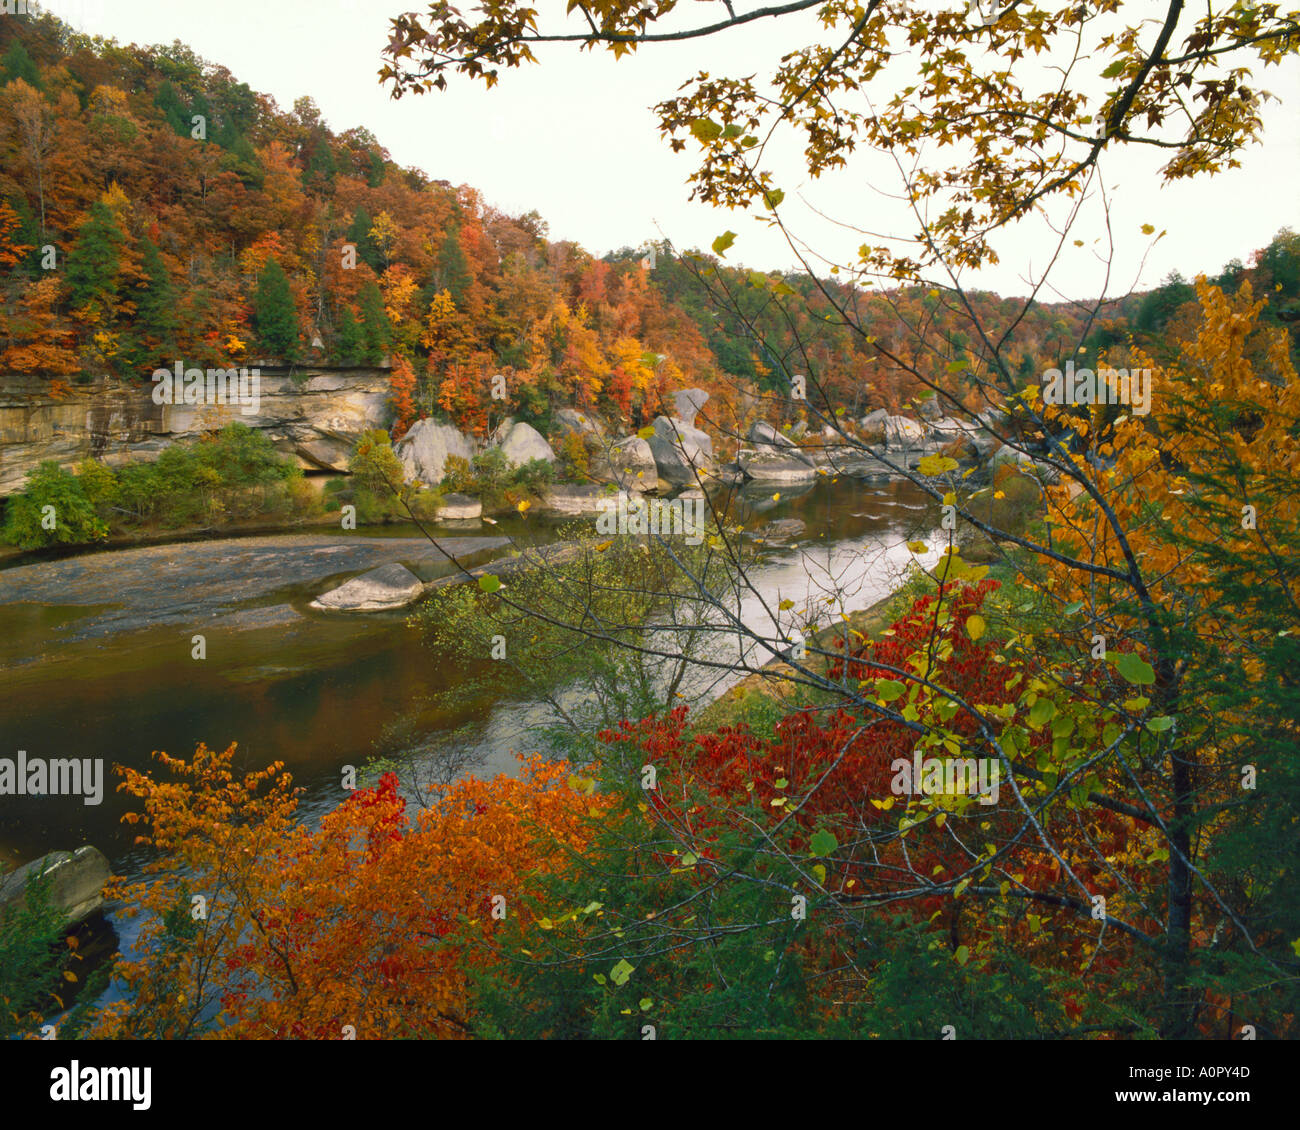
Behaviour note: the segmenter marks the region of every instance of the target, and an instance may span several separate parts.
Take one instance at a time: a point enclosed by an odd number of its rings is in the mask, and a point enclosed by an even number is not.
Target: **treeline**
[[[812,402],[854,414],[882,405],[898,411],[928,382],[953,383],[953,358],[983,356],[977,322],[999,333],[1014,326],[1010,352],[1022,378],[1075,351],[1080,340],[1100,349],[1138,333],[1157,334],[1192,294],[1178,278],[1149,295],[1107,304],[1097,318],[1086,303],[1036,304],[1022,314],[1020,301],[973,291],[966,310],[948,293],[915,286],[876,293],[838,279],[746,271],[713,257],[628,249],[599,260],[569,241],[551,241],[537,212],[512,217],[486,204],[477,192],[400,167],[366,128],[331,131],[308,96],[286,111],[180,43],[145,48],[85,37],[47,14],[0,23],[0,263],[8,269],[0,292],[0,366],[7,372],[47,375],[60,386],[101,372],[144,380],[158,366],[244,364],[261,360],[348,365],[396,364],[399,429],[418,415],[439,414],[479,434],[508,414],[544,424],[553,406],[576,405],[638,427],[658,412],[664,392],[694,384],[721,395],[736,385],[783,390],[794,372],[810,376]],[[1231,263],[1224,279],[1296,298],[1296,237],[1284,232],[1251,268]],[[491,376],[506,376],[507,400],[491,398]],[[832,300],[856,312],[852,326],[833,316]]]

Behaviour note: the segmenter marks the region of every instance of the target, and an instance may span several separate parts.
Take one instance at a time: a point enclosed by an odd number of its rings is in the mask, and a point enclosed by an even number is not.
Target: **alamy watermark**
[[[104,759],[78,758],[58,759],[28,758],[25,750],[19,750],[16,759],[0,758],[0,796],[83,796],[84,804],[94,806],[102,802],[104,790]]]
[[[980,805],[993,805],[997,804],[1000,787],[1000,764],[996,758],[922,758],[919,748],[910,760],[901,757],[891,762],[890,768],[895,774],[891,782],[891,791],[896,795],[978,795]]]
[[[1125,404],[1131,406],[1132,414],[1139,417],[1150,412],[1151,370],[1103,368],[1095,371],[1085,368],[1075,369],[1073,360],[1067,360],[1064,371],[1053,367],[1042,374],[1044,402],[1048,404]]]
[[[597,504],[601,512],[597,520],[597,532],[605,535],[620,534],[671,536],[682,535],[687,545],[698,545],[703,542],[705,527],[705,498],[661,500],[646,500],[642,495],[630,500],[625,493],[616,498],[600,499]]]
[[[158,368],[151,377],[155,384],[152,395],[153,403],[160,405],[191,404],[239,404],[242,415],[256,415],[260,406],[260,369],[235,368],[217,369],[184,368],[182,361],[176,361],[173,370]]]

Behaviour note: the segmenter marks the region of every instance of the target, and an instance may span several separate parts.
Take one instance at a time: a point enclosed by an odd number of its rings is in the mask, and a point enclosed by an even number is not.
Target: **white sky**
[[[143,44],[183,41],[289,111],[297,97],[310,94],[335,132],[360,124],[371,130],[400,165],[419,167],[432,177],[477,187],[487,202],[510,213],[537,210],[549,224],[551,239],[572,239],[597,255],[663,236],[680,249],[707,246],[727,228],[740,234],[727,261],[764,269],[793,267],[795,258],[779,234],[747,217],[688,202],[693,143],[676,155],[658,134],[652,106],[701,69],[720,74],[768,73],[783,52],[816,39],[816,21],[806,19],[807,38],[794,40],[788,20],[762,22],[693,43],[654,46],[616,64],[606,52],[578,55],[563,46],[541,56],[541,64],[506,73],[495,90],[452,78],[450,91],[392,101],[376,77],[391,15],[424,7],[415,0],[265,0],[227,4],[198,0],[46,0],[44,7],[87,33]],[[1104,184],[1117,187],[1111,199],[1115,254],[1108,295],[1154,285],[1171,270],[1211,272],[1266,245],[1281,226],[1300,227],[1300,67],[1294,59],[1283,68],[1258,69],[1252,83],[1279,96],[1265,112],[1265,142],[1245,154],[1241,170],[1162,187],[1155,172],[1165,158],[1156,150],[1105,157]],[[799,202],[804,199],[826,215],[859,226],[910,233],[915,225],[891,217],[892,206],[883,193],[898,191],[890,167],[872,159],[811,185],[805,173],[783,183],[789,224],[816,249],[849,256],[864,238],[821,221]],[[1051,234],[1040,224],[1027,224],[997,241],[1002,263],[964,281],[1009,295],[1027,293],[1025,278],[1046,264]],[[1093,248],[1068,249],[1041,298],[1093,296],[1106,284]],[[1104,230],[1096,209],[1070,235],[1090,241]],[[691,22],[722,12],[721,5],[688,3],[682,9]],[[1126,19],[1159,9],[1149,0],[1124,5]],[[1169,233],[1154,245],[1138,231],[1146,221]],[[540,0],[542,15],[562,12],[561,0]],[[796,149],[781,167],[802,174]],[[739,11],[756,6],[749,0],[736,0]]]

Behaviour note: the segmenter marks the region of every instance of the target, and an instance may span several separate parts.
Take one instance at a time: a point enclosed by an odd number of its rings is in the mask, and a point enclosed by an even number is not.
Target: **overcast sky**
[[[85,32],[142,44],[182,41],[290,111],[296,98],[310,94],[334,131],[360,125],[371,130],[399,164],[481,190],[487,202],[509,213],[537,210],[549,224],[551,239],[572,239],[598,255],[663,236],[679,248],[706,247],[727,228],[740,234],[727,260],[763,269],[792,267],[795,259],[780,235],[745,217],[689,202],[690,151],[674,155],[657,132],[653,105],[702,68],[721,75],[768,71],[784,51],[817,38],[812,20],[805,38],[792,37],[790,21],[763,21],[694,43],[666,45],[616,63],[605,53],[579,55],[564,47],[542,56],[542,64],[508,72],[494,91],[453,79],[451,91],[393,101],[376,77],[391,15],[420,6],[408,0],[280,0],[219,4],[203,0],[46,0],[44,7]],[[1284,226],[1300,228],[1300,68],[1295,62],[1257,74],[1253,83],[1280,97],[1265,113],[1265,142],[1244,155],[1242,169],[1161,188],[1155,171],[1164,158],[1150,151],[1105,157],[1104,184],[1115,187],[1110,218],[1117,245],[1108,294],[1154,285],[1170,271],[1216,271],[1233,256],[1245,259]],[[862,228],[897,227],[888,195],[899,188],[888,166],[867,160],[827,181],[809,183],[793,149],[784,183],[791,226],[813,247],[849,255],[863,237],[820,220],[811,209]],[[1042,224],[1030,224],[1000,239],[1001,264],[962,281],[1011,295],[1027,293],[1025,280],[1045,265],[1052,242]],[[1090,245],[1070,252],[1051,275],[1057,291],[1068,298],[1095,295],[1105,283],[1091,240],[1103,231],[1096,208],[1073,233]],[[1138,231],[1146,221],[1169,233],[1154,245]],[[683,10],[693,20],[719,6],[690,3]],[[1155,10],[1149,2],[1124,4],[1125,14]],[[541,0],[539,12],[562,11],[562,0]]]

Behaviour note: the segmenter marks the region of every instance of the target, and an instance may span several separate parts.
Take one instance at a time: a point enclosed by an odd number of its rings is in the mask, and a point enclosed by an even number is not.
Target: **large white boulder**
[[[660,478],[675,486],[696,485],[697,477],[714,473],[712,441],[708,435],[679,418],[659,416],[653,422],[654,434],[648,441]]]
[[[416,422],[394,448],[409,477],[430,486],[437,486],[445,476],[445,464],[448,456],[453,455],[469,460],[473,453],[469,440],[451,425],[427,419]]]
[[[528,424],[523,422],[516,422],[510,428],[500,443],[500,448],[510,465],[519,466],[538,458],[554,464],[556,457],[548,442],[539,432]]]
[[[675,416],[682,420],[690,426],[694,427],[696,423],[696,416],[705,403],[710,399],[710,394],[702,389],[692,388],[674,392],[673,397]]]
[[[738,454],[737,461],[748,478],[759,483],[790,484],[809,482],[818,477],[818,470],[798,454],[766,450],[749,451],[742,449]]]
[[[608,445],[601,444],[589,460],[589,472],[597,479],[613,482],[627,490],[641,492],[655,490],[659,476],[655,459],[649,442],[638,436],[628,436]]]
[[[406,606],[419,597],[423,590],[423,582],[400,563],[391,563],[379,567],[324,594],[310,604],[313,609],[337,611],[382,611]]]
[[[553,415],[554,432],[557,438],[562,438],[571,433],[588,434],[596,436],[604,436],[604,429],[598,420],[574,408],[562,408]]]

